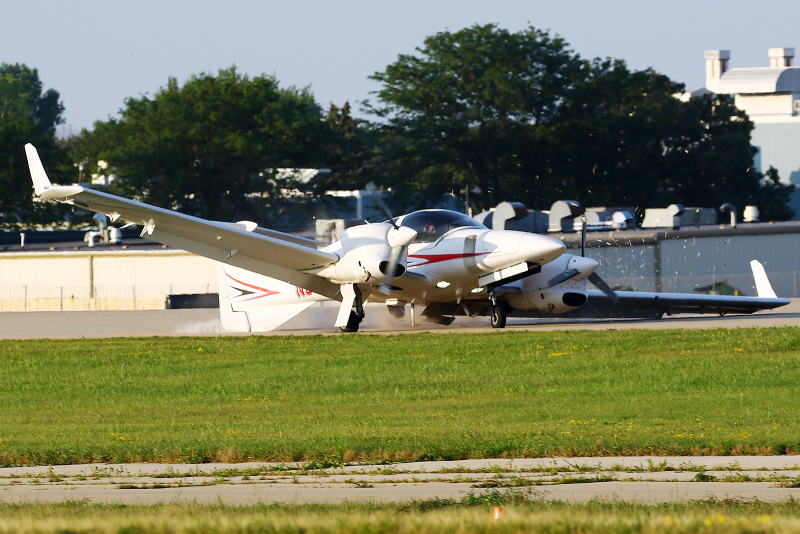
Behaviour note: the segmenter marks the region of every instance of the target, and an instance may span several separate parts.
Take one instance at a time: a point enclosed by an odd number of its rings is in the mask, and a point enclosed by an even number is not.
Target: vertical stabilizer
[[[776,294],[773,289],[766,274],[764,267],[758,260],[752,260],[750,264],[753,272],[758,298],[777,298]]]
[[[25,148],[36,196],[40,196],[43,192],[51,187],[51,183],[47,176],[36,149],[32,144],[28,143]]]

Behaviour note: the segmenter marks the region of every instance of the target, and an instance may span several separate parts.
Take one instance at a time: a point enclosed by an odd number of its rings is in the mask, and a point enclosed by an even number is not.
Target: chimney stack
[[[791,67],[792,58],[794,57],[794,48],[770,48],[768,52],[770,60],[770,67],[777,68]]]
[[[706,70],[706,87],[710,92],[718,93],[719,83],[723,74],[727,71],[730,58],[730,50],[705,50]]]

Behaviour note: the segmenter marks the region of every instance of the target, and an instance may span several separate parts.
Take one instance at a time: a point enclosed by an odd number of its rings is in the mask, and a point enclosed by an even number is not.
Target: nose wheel
[[[491,309],[490,319],[492,328],[505,328],[506,324],[506,311],[502,306],[498,305],[493,305]]]
[[[490,316],[492,328],[505,328],[506,324],[506,311],[502,305],[498,302],[495,291],[494,286],[488,286],[488,292],[491,303],[491,312]]]

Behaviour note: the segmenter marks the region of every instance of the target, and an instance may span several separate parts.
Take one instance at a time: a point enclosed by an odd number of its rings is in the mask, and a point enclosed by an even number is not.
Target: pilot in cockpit
[[[424,229],[424,237],[425,237],[429,240],[434,240],[436,236],[436,229],[435,224],[431,223],[427,225],[426,225]]]

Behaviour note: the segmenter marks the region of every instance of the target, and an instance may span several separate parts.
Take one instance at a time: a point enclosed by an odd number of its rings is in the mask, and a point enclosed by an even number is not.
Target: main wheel
[[[499,306],[493,306],[490,314],[491,320],[491,324],[492,328],[505,328],[506,324],[506,311],[502,306],[498,305]]]
[[[342,332],[346,333],[353,332],[357,332],[361,321],[361,318],[353,311],[351,311],[348,321],[346,326],[340,327]]]

